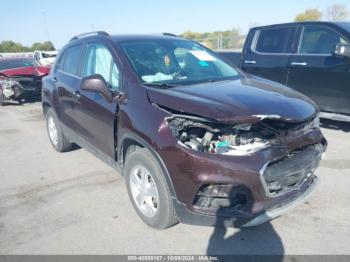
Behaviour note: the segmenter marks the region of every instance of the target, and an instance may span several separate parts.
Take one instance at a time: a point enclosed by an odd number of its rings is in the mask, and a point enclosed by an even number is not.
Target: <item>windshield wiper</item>
[[[202,83],[211,83],[218,82],[231,81],[235,79],[236,78],[223,78],[219,79],[209,79]]]
[[[176,85],[169,84],[165,83],[144,83],[146,82],[142,83],[147,86],[155,87],[160,88],[169,88],[176,87]]]
[[[211,83],[215,82],[218,82],[229,81],[233,79],[224,78],[222,79],[210,79],[206,81]]]

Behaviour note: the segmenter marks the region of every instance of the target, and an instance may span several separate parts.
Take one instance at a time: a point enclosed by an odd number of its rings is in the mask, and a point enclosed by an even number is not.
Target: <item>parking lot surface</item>
[[[48,140],[40,103],[32,103],[21,106],[9,105],[0,108],[0,254],[233,254],[350,254],[350,124],[341,124],[330,121],[322,121],[322,129],[329,143],[328,151],[316,174],[320,177],[321,183],[312,196],[304,203],[272,222],[255,228],[241,229],[229,229],[195,226],[180,224],[163,231],[157,231],[148,227],[137,217],[128,198],[124,181],[118,173],[83,149],[61,154],[54,151]]]

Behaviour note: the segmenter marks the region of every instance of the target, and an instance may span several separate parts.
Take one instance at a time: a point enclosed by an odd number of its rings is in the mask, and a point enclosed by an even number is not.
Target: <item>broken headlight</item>
[[[320,119],[318,114],[312,121],[306,123],[300,124],[298,124],[294,127],[289,128],[288,133],[288,135],[292,137],[296,137],[307,133],[315,129],[319,128],[320,124]]]
[[[320,126],[320,118],[319,113],[310,123],[306,125],[306,128],[309,129],[319,128]]]
[[[258,125],[248,124],[231,125],[218,123],[195,117],[189,117],[175,116],[167,119],[170,128],[173,135],[180,145],[192,150],[216,154],[229,155],[247,155],[263,149],[278,141],[272,131]]]

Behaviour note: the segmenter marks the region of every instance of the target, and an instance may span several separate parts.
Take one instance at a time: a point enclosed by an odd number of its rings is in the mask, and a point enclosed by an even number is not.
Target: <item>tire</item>
[[[50,140],[51,144],[56,151],[61,152],[66,152],[71,150],[72,148],[72,143],[65,137],[63,132],[60,126],[59,121],[54,111],[50,108],[49,108],[45,115],[46,119],[46,123],[48,135]]]
[[[176,215],[170,192],[163,172],[158,162],[152,154],[147,149],[138,147],[128,150],[126,157],[124,171],[128,194],[134,208],[139,217],[143,220],[144,223],[155,229],[165,229],[177,223]],[[139,197],[144,194],[137,194],[144,191],[153,192],[149,194],[145,193],[146,197]],[[147,174],[143,176],[147,179],[141,178],[140,173]],[[156,195],[156,197],[151,197],[148,195]],[[136,199],[142,199],[141,201],[137,201]]]

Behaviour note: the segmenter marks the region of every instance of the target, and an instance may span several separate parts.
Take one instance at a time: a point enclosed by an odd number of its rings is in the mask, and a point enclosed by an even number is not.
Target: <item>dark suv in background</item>
[[[215,53],[195,42],[170,35],[149,35],[110,36],[104,32],[95,32],[74,37],[61,51],[50,73],[43,81],[43,110],[46,118],[49,137],[54,148],[59,152],[68,151],[74,142],[121,172],[125,178],[129,196],[136,211],[145,223],[157,229],[167,228],[179,221],[192,224],[213,225],[222,220],[226,225],[251,226],[260,224],[278,216],[307,197],[318,182],[314,172],[326,147],[326,142],[319,128],[318,108],[312,101],[299,93],[274,82],[243,74],[222,61]]]
[[[350,122],[350,22],[332,22],[319,21],[315,22],[307,22],[280,24],[258,27],[250,29],[242,53],[236,52],[219,52],[232,65],[240,68],[244,72],[284,84],[308,96],[320,107],[321,117],[330,119]]]

